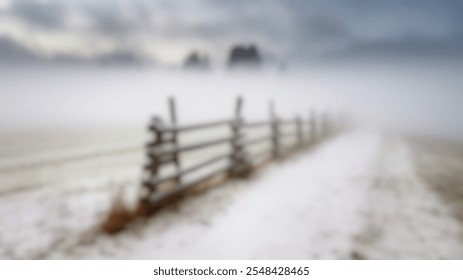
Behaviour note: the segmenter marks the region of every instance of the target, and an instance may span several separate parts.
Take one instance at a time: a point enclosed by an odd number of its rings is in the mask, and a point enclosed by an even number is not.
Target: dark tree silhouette
[[[260,66],[261,62],[261,56],[257,47],[253,45],[245,46],[239,45],[233,47],[230,52],[229,57],[228,63],[229,67],[242,66],[247,66],[256,67]]]
[[[191,52],[186,58],[184,62],[184,68],[191,69],[205,69],[209,68],[209,60],[207,54],[201,55],[197,52]]]

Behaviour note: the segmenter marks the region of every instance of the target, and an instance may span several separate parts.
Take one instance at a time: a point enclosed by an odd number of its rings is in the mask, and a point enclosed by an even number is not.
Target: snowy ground
[[[394,128],[434,136],[461,136],[461,81],[457,65],[446,67],[432,64],[425,67],[387,67],[369,66],[319,67],[298,71],[244,74],[220,72],[198,74],[168,73],[147,69],[17,69],[0,69],[3,79],[0,85],[0,256],[5,259],[68,258],[391,258],[463,258],[461,246],[463,215],[463,152],[453,149],[429,149],[428,144],[394,135],[375,132],[357,131],[348,133],[280,163],[273,163],[259,173],[250,181],[230,182],[161,212],[150,220],[138,222],[118,236],[105,236],[97,231],[117,192],[123,189],[125,201],[134,202],[142,179],[141,168],[144,162],[143,146],[147,140],[145,129],[150,115],[157,114],[167,121],[166,97],[172,95],[177,97],[180,124],[185,124],[229,118],[233,115],[235,98],[238,94],[245,97],[243,112],[246,121],[268,119],[268,99],[274,99],[278,116],[294,119],[296,113],[307,120],[309,111],[334,113],[339,110],[372,127]],[[185,167],[221,149],[193,154],[181,159]],[[189,140],[204,139],[204,135],[189,135]],[[97,130],[80,132],[77,127]],[[115,128],[101,131],[106,126]]]
[[[143,153],[137,131],[122,129],[110,129],[96,132],[88,130],[70,133],[66,131],[51,135],[46,133],[5,137],[1,137],[0,186],[0,258],[43,258],[58,245],[71,246],[94,230],[96,224],[102,220],[109,207],[114,194],[120,189],[137,188],[140,180],[140,167],[143,162]],[[114,143],[113,138],[119,139],[113,147],[107,143]]]
[[[105,207],[109,204],[108,192],[98,192],[90,187],[82,190],[83,183],[73,191],[69,188],[52,197],[47,189],[6,194],[2,196],[1,235],[1,258],[142,259],[269,259],[412,259],[463,258],[462,227],[445,198],[417,170],[422,167],[414,146],[400,137],[369,131],[352,131],[279,163],[272,163],[249,181],[232,182],[190,198],[177,205],[164,210],[150,219],[134,223],[127,231],[115,236],[108,236],[97,233],[96,224],[103,216]],[[124,174],[129,178],[135,174]],[[19,207],[21,212],[15,213]]]

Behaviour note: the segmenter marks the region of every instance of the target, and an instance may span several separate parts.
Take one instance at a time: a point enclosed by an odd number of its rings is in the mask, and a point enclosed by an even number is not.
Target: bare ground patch
[[[463,144],[452,142],[413,139],[410,142],[412,143],[413,159],[416,166],[416,172],[425,182],[429,184],[432,188],[450,207],[454,215],[463,227]]]

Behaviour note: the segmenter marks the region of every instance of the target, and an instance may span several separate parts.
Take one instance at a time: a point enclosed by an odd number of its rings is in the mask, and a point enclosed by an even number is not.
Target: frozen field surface
[[[6,77],[0,84],[0,248],[1,259],[94,258],[316,258],[336,259],[417,258],[462,258],[463,190],[463,148],[441,144],[436,145],[388,134],[361,130],[346,133],[286,160],[270,164],[249,181],[233,181],[164,210],[148,220],[137,222],[118,236],[105,236],[98,231],[116,193],[122,193],[126,203],[133,205],[139,191],[145,157],[143,148],[147,140],[146,126],[153,114],[169,121],[166,100],[169,95],[177,98],[179,124],[185,125],[233,117],[236,95],[245,96],[243,112],[246,121],[268,120],[268,100],[275,100],[277,115],[289,119],[298,114],[306,121],[309,111],[333,113],[334,121],[348,119],[366,126],[433,136],[461,136],[461,62],[447,64],[388,65],[318,65],[304,69],[289,69],[285,72],[265,71],[253,74],[218,71],[207,73],[187,73],[154,69],[81,67],[1,68],[0,75]],[[194,152],[182,159],[182,167],[188,167],[210,155],[230,149],[228,145],[215,150]],[[213,138],[215,131],[205,136],[202,131],[179,139],[180,144]],[[270,131],[258,131],[264,136]]]
[[[105,178],[84,188],[85,183],[58,191],[52,187],[5,194],[1,202],[1,258],[113,259],[307,259],[410,259],[463,258],[462,228],[445,199],[416,171],[415,156],[409,142],[397,137],[369,131],[353,131],[329,140],[317,147],[276,163],[272,163],[248,181],[234,181],[187,199],[179,204],[163,210],[148,220],[137,221],[125,231],[115,236],[108,236],[98,233],[97,226],[103,217],[117,183],[136,190],[138,177],[136,161],[118,173],[119,179],[113,179],[112,189],[95,187],[108,185]],[[13,214],[19,206],[22,212]]]

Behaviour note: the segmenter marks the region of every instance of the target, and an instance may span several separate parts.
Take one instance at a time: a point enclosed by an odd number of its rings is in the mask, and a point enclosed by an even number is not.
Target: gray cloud
[[[125,2],[106,1],[100,1],[85,3],[79,9],[87,16],[93,20],[95,31],[115,36],[126,36],[132,33],[150,30],[152,26],[151,22],[153,13],[152,6],[146,4],[148,3],[141,1]]]
[[[63,23],[66,16],[66,6],[61,2],[40,2],[32,0],[17,0],[12,2],[10,10],[9,10],[11,14],[16,16],[32,24],[45,27],[59,27],[63,26]]]
[[[463,58],[463,36],[449,38],[433,39],[416,36],[409,36],[409,37],[397,39],[388,39],[372,41],[356,41],[346,48],[338,52],[329,54],[330,58],[349,58],[353,59],[358,58],[395,58],[399,59],[412,58],[420,58],[425,57],[429,59],[442,58]]]
[[[168,41],[183,42],[188,49],[193,42],[200,42],[204,45],[210,45],[212,50],[224,52],[223,47],[233,41],[254,41],[264,48],[289,58],[333,57],[384,54],[398,55],[415,54],[428,55],[440,55],[458,54],[462,49],[463,20],[459,14],[463,9],[463,2],[459,0],[385,0],[241,0],[226,1],[206,0],[144,0],[58,1],[18,0],[12,2],[11,7],[4,13],[29,24],[34,31],[40,33],[52,28],[66,32],[73,36],[98,36],[110,39],[116,51],[130,47],[135,54],[139,45],[139,38],[151,38],[152,49],[156,49]],[[77,14],[89,21],[90,25],[89,29],[80,33],[68,28],[66,20],[71,13]]]

